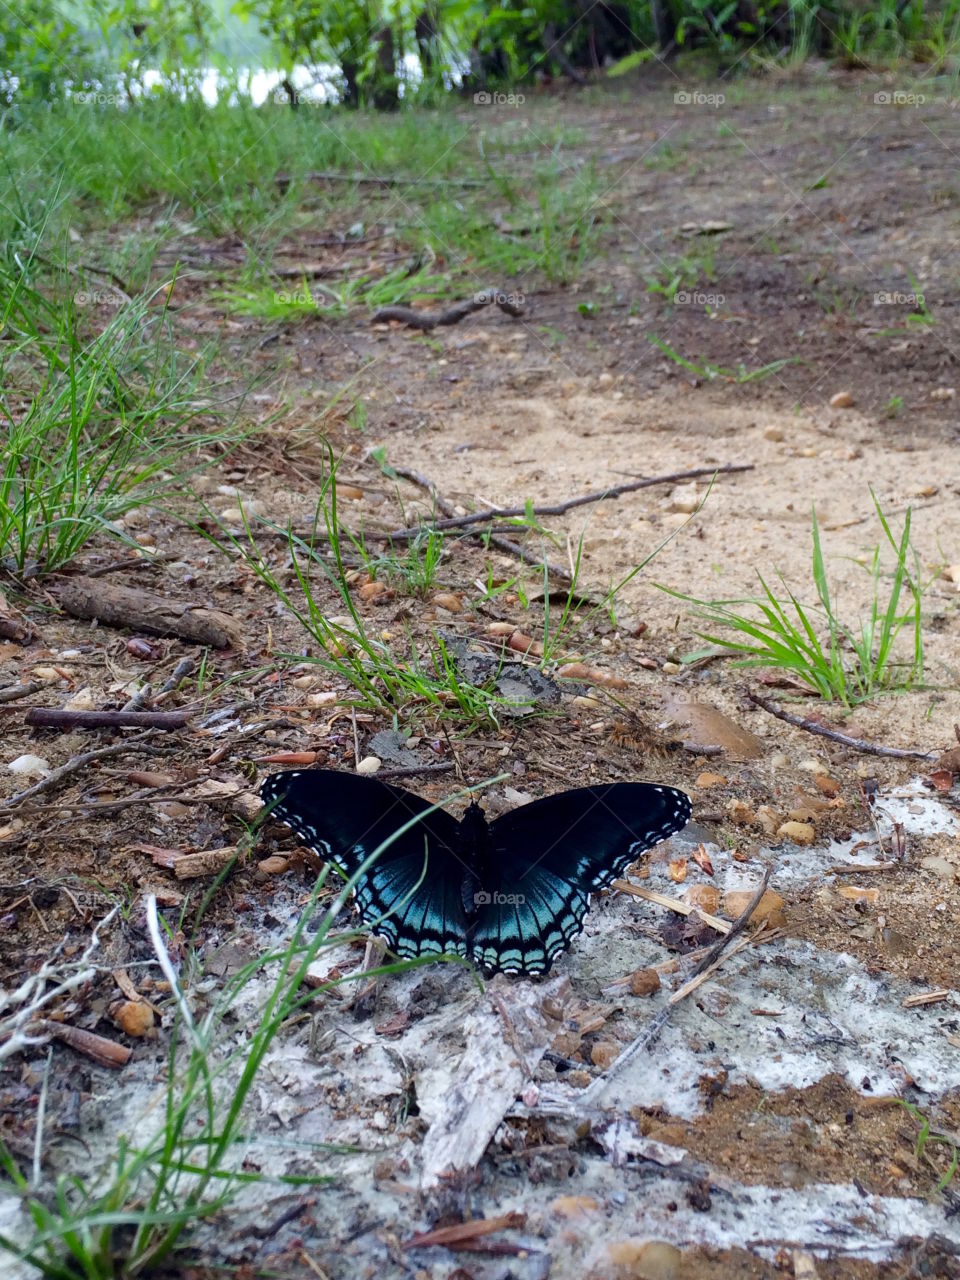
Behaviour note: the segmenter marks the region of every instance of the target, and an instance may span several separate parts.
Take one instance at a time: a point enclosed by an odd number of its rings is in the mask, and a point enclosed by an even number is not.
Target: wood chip
[[[906,997],[902,1002],[902,1007],[907,1008],[919,1007],[942,1002],[948,999],[950,995],[949,989],[938,989]]]
[[[173,870],[177,879],[187,879],[218,874],[238,856],[237,846],[227,846],[222,848],[183,854],[174,861]]]

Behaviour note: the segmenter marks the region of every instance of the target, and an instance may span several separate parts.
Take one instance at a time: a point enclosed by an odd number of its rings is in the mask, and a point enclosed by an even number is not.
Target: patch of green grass
[[[20,579],[67,565],[98,532],[124,536],[113,522],[133,507],[159,501],[182,488],[188,475],[224,452],[239,436],[216,420],[222,416],[202,388],[205,356],[185,355],[178,348],[167,305],[175,284],[132,299],[102,281],[81,290],[67,268],[44,273],[37,259],[0,255],[0,450],[0,566]]]
[[[935,1171],[940,1172],[936,1163],[927,1151],[928,1146],[945,1146],[947,1150],[947,1166],[939,1178],[936,1187],[936,1192],[943,1192],[949,1185],[960,1170],[960,1145],[955,1135],[939,1132],[932,1128],[929,1118],[916,1106],[903,1099],[897,1099],[898,1103],[908,1112],[917,1123],[919,1128],[915,1149],[917,1159],[924,1159]]]
[[[715,279],[715,251],[711,246],[697,252],[681,255],[675,259],[662,262],[657,268],[646,275],[648,293],[659,294],[672,302],[679,290],[695,290],[704,276],[709,283]]]
[[[666,342],[655,335],[648,335],[649,340],[662,351],[676,364],[706,381],[721,379],[741,385],[756,381],[761,381],[776,374],[786,366],[798,362],[797,358],[786,358],[773,361],[756,369],[750,370],[742,363],[734,368],[713,365],[707,362],[699,362],[685,357]]]
[[[869,611],[854,626],[840,620],[829,588],[815,508],[812,512],[812,575],[819,603],[815,608],[803,605],[778,573],[783,593],[775,593],[758,573],[763,593],[760,598],[707,601],[662,587],[670,595],[694,605],[709,629],[698,633],[706,641],[741,657],[738,666],[768,668],[789,672],[823,698],[851,706],[881,692],[907,689],[923,681],[922,599],[928,583],[922,582],[919,559],[911,543],[911,508],[907,510],[902,533],[897,540],[875,494],[870,491],[886,542],[896,555],[892,576],[882,569],[880,546],[875,547],[869,565],[865,567],[871,578],[872,598]],[[898,659],[893,651],[902,632],[910,638],[906,658]]]

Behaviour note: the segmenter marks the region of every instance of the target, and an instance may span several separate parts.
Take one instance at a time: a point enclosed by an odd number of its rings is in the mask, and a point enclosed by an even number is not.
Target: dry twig
[[[111,728],[134,727],[169,730],[181,728],[189,722],[194,713],[187,711],[165,712],[134,710],[99,711],[70,710],[55,708],[32,708],[27,713],[25,723],[33,727],[72,729],[87,728]]]
[[[391,321],[397,321],[411,327],[426,331],[439,327],[455,325],[468,316],[494,303],[506,314],[515,317],[522,316],[524,309],[522,303],[514,300],[512,296],[495,289],[485,289],[441,312],[420,312],[401,305],[392,305],[379,309],[372,318],[373,323]]]
[[[10,809],[24,801],[52,789],[66,778],[77,772],[91,762],[122,754],[141,744],[153,733],[149,729],[146,733],[119,743],[89,751],[74,757],[32,786],[0,803],[0,810]]]
[[[786,711],[776,702],[747,690],[746,695],[749,700],[780,720],[811,733],[828,739],[862,752],[890,758],[933,760],[938,759],[940,753],[880,746],[845,734],[813,720],[794,715]]]

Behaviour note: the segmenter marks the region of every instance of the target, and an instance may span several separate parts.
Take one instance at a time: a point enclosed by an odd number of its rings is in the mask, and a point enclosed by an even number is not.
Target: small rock
[[[723,775],[711,772],[702,772],[696,779],[695,786],[699,789],[709,789],[716,786],[726,785],[728,779]]]
[[[379,581],[366,582],[358,588],[358,596],[365,601],[378,600],[376,599],[387,600],[393,597],[394,593],[392,589],[386,583]]]
[[[649,1241],[623,1240],[609,1243],[607,1247],[608,1259],[615,1269],[615,1275],[630,1280],[676,1280],[682,1257],[681,1251],[673,1245],[660,1241]]]
[[[429,602],[434,606],[442,608],[451,613],[460,613],[463,609],[463,600],[461,596],[455,593],[449,592],[435,594]]]
[[[771,928],[783,927],[786,923],[783,896],[767,888],[750,918],[753,922],[758,923],[766,920]],[[734,890],[726,893],[723,898],[723,909],[725,914],[735,919],[745,911],[753,895],[753,890]]]
[[[631,994],[635,996],[649,996],[654,994],[661,988],[661,982],[659,976],[655,970],[647,968],[638,970],[631,974],[630,983]]]
[[[830,407],[838,409],[849,408],[853,406],[854,402],[853,395],[848,391],[842,391],[833,395],[830,400]]]
[[[785,753],[781,752],[772,755],[769,760],[770,767],[775,771],[780,771],[789,768],[791,764],[791,757]]]
[[[290,860],[282,855],[271,855],[260,860],[257,865],[258,872],[268,875],[274,875],[281,874],[286,871],[290,864]]]
[[[839,793],[841,789],[841,784],[830,776],[825,774],[815,774],[813,780],[814,784],[821,793],[831,799],[836,797]]]
[[[787,816],[790,822],[801,824],[813,824],[819,815],[819,811],[818,807],[812,804],[804,804],[802,803],[789,810]]]
[[[308,706],[316,708],[317,707],[332,705],[336,702],[338,694],[334,691],[322,691],[307,695],[306,701]]]
[[[792,820],[782,824],[776,834],[781,837],[799,845],[811,845],[815,838],[815,829],[810,823],[797,820]]]
[[[76,692],[64,705],[64,710],[75,711],[84,711],[94,709],[94,699],[93,694],[90,688],[85,686]]]
[[[668,509],[674,512],[689,514],[695,511],[700,503],[700,497],[696,482],[677,486],[672,492],[667,502]]]
[[[826,767],[823,762],[814,758],[808,758],[798,763],[797,768],[802,771],[812,773],[815,775],[823,775],[827,773]]]
[[[672,661],[667,661],[662,664],[662,670],[664,674],[671,675],[678,674],[681,670],[681,665]]]
[[[763,429],[763,438],[769,441],[776,442],[782,442],[785,437],[785,433],[782,427],[775,425],[770,425]]]
[[[960,586],[960,563],[950,566],[945,569],[942,576],[949,581]]]
[[[751,806],[741,799],[734,798],[728,801],[725,807],[730,820],[737,826],[752,826],[756,820],[756,816]]]
[[[382,760],[376,756],[370,755],[360,760],[356,766],[356,773],[362,775],[370,775],[374,774],[382,767]]]
[[[931,390],[930,395],[931,400],[940,401],[952,400],[955,396],[955,388],[951,387],[938,387]]]
[[[516,629],[513,623],[498,621],[489,623],[486,629],[488,634],[496,637],[511,636]]]
[[[772,806],[766,805],[761,805],[757,811],[757,821],[766,835],[770,836],[774,835],[783,821],[782,817]]]
[[[30,754],[24,754],[16,758],[7,765],[8,770],[17,775],[27,778],[40,778],[48,776],[51,771],[49,763],[46,759]]]

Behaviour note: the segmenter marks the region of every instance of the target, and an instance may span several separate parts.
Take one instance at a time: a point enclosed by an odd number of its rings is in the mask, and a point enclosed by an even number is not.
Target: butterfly
[[[543,975],[582,929],[590,896],[610,884],[645,850],[680,830],[691,816],[690,799],[681,790],[647,783],[617,783],[571,789],[518,807],[489,822],[477,802],[471,803],[459,820],[409,791],[364,776],[323,769],[276,773],[264,778],[260,793],[275,818],[286,824],[316,853],[351,878],[370,855],[412,818],[417,821],[388,845],[356,882],[355,899],[362,922],[385,939],[390,950],[402,958],[455,954],[490,972]]]

